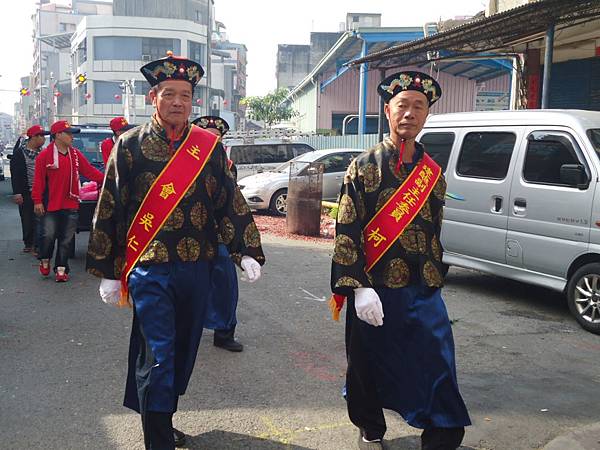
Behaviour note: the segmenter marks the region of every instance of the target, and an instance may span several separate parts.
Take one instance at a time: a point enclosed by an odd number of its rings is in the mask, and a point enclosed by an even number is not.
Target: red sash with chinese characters
[[[365,272],[370,271],[381,258],[391,247],[417,215],[426,202],[441,174],[442,170],[428,154],[424,153],[422,160],[411,172],[407,178],[384,205],[376,213],[363,230],[366,263]],[[345,301],[345,297],[335,293],[330,300],[330,307],[332,311],[334,320],[338,320],[340,312]]]
[[[122,273],[121,282],[121,297],[119,305],[124,306],[129,304],[127,280],[129,275],[142,255],[194,182],[208,161],[218,141],[218,137],[192,124],[187,135],[178,149],[151,186],[139,208],[131,224],[127,234],[127,245],[125,259],[125,267]]]

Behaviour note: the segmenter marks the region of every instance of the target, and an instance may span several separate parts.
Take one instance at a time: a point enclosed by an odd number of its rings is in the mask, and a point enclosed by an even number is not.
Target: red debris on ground
[[[315,236],[307,236],[288,233],[286,227],[286,219],[285,217],[254,213],[254,220],[261,234],[268,234],[280,237],[308,242],[314,242],[331,244],[335,235],[335,221],[326,215],[321,215],[321,232],[319,237]]]

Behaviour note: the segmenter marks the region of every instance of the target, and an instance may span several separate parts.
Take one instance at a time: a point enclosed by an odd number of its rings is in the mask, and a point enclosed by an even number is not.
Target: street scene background
[[[212,331],[205,331],[193,377],[174,420],[190,436],[187,449],[354,449],[357,432],[348,420],[342,393],[345,369],[344,326],[331,320],[325,299],[328,295],[332,244],[307,243],[262,234],[267,261],[262,279],[254,284],[240,283],[237,336],[246,349],[237,355],[212,347]],[[36,259],[23,253],[17,209],[10,199],[10,181],[0,182],[0,381],[0,448],[143,449],[139,416],[122,407],[132,310],[115,308],[100,302],[97,279],[86,274],[83,269],[88,233],[77,234],[77,252],[72,262],[72,280],[66,285],[38,276]],[[596,394],[600,384],[598,337],[581,329],[570,314],[562,296],[552,291],[452,267],[443,292],[453,324],[460,386],[474,423],[468,428],[463,448],[486,449],[539,449],[561,433],[596,422],[600,412]],[[396,414],[387,414],[391,449],[419,449],[419,430],[409,428]]]

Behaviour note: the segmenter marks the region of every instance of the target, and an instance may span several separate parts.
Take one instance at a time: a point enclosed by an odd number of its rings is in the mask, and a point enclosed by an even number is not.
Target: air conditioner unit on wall
[[[150,62],[151,60],[151,55],[142,55],[142,61],[145,62]]]

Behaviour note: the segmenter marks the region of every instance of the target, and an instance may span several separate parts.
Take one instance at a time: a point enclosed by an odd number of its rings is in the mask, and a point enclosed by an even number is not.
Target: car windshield
[[[294,170],[294,174],[298,172],[307,166],[311,162],[305,159],[309,159],[306,154],[302,154],[286,162],[281,164],[272,170],[273,172],[280,173],[289,173],[293,163]]]
[[[112,135],[112,133],[107,131],[105,132],[98,132],[88,133],[84,132],[74,135],[73,146],[81,151],[91,164],[97,163],[102,163],[102,157],[100,151],[100,145],[103,140]]]
[[[600,155],[600,129],[590,129],[586,132],[593,146],[596,153]]]

